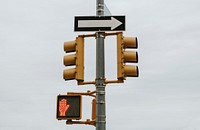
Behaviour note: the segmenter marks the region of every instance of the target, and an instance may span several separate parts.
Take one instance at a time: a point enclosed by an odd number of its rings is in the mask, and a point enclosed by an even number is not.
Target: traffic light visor
[[[76,41],[68,41],[70,42],[65,42],[64,45],[64,51],[67,52],[75,52],[76,50]]]
[[[123,40],[124,45],[124,49],[129,48],[138,48],[138,42],[137,37],[124,37]]]
[[[76,63],[76,55],[75,54],[71,54],[69,55],[65,55],[63,59],[63,62],[65,66],[75,65]]]
[[[124,68],[125,77],[139,77],[139,71],[138,66],[129,65],[125,65]]]
[[[72,69],[65,69],[63,72],[63,79],[67,80],[71,80],[75,79],[76,71],[76,69],[74,68],[70,68]]]
[[[124,62],[127,62],[138,63],[138,53],[135,51],[125,51],[123,52],[124,56],[123,55]]]

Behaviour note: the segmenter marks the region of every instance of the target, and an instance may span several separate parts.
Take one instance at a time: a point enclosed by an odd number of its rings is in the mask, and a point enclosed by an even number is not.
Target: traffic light
[[[64,51],[68,54],[64,56],[63,62],[66,67],[68,67],[68,68],[63,71],[63,78],[66,80],[71,80],[75,79],[79,82],[80,80],[80,82],[84,81],[84,37],[79,36],[75,39],[77,40],[66,42],[64,44]],[[76,66],[74,67],[69,67],[70,66]]]
[[[73,120],[73,119],[77,120],[81,119],[82,115],[82,110],[81,112],[82,104],[82,99],[81,95],[58,95],[57,98],[57,119],[60,120]]]
[[[122,83],[126,78],[127,77],[138,77],[139,75],[138,67],[136,65],[132,65],[132,63],[137,63],[138,61],[138,56],[137,52],[132,49],[137,49],[138,45],[138,42],[136,37],[124,37],[122,32],[118,32],[120,33],[117,33],[117,69],[118,81],[119,79]]]

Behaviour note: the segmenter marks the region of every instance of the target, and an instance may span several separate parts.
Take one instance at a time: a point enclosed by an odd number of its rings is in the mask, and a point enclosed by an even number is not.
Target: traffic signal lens
[[[81,108],[82,100],[80,95],[58,95],[57,100],[57,119],[62,120],[69,120],[67,119],[71,120],[74,119],[78,120],[81,119]]]
[[[59,116],[66,116],[67,110],[69,109],[70,105],[68,105],[67,100],[68,99],[64,99],[64,98],[60,100],[58,106],[59,104]]]

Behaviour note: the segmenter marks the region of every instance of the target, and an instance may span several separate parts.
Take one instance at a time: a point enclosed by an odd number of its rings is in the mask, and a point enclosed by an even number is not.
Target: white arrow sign
[[[78,23],[78,28],[82,28],[93,27],[110,27],[111,29],[112,30],[116,28],[122,24],[123,24],[123,23],[113,17],[111,17],[111,20],[79,20]]]

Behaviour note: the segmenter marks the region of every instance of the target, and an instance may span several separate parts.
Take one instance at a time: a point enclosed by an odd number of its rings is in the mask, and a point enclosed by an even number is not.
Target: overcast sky
[[[137,36],[139,41],[139,62],[140,78],[127,78],[124,84],[109,84],[106,88],[106,92],[107,130],[114,130],[200,130],[200,59],[200,0],[104,0],[112,15],[126,15],[126,27],[125,36]],[[56,96],[59,94],[64,94],[68,92],[83,92],[89,90],[95,90],[95,85],[77,86],[76,81],[65,82],[62,78],[62,71],[65,68],[62,61],[65,54],[63,50],[63,42],[74,40],[77,35],[82,34],[86,34],[86,32],[74,32],[74,16],[78,15],[87,16],[92,16],[96,15],[96,1],[94,0],[32,0],[0,0],[0,130],[83,130],[91,130],[96,129],[92,126],[80,125],[65,126],[65,121],[60,121],[56,120]],[[116,41],[114,37],[108,37],[105,42],[106,72],[106,79],[116,79]],[[87,39],[85,46],[85,76],[86,80],[95,80],[95,64],[96,54],[95,39]],[[91,106],[91,97],[83,97],[83,120],[90,118]]]

